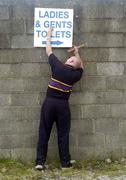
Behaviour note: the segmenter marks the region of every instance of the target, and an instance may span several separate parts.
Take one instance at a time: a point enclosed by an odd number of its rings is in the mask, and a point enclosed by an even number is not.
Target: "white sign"
[[[45,47],[46,45],[46,41],[48,29],[51,27],[53,28],[52,37],[51,41],[52,47],[72,47],[73,35],[73,9],[65,9],[39,8],[35,8],[35,12],[34,31],[34,46],[37,47]]]

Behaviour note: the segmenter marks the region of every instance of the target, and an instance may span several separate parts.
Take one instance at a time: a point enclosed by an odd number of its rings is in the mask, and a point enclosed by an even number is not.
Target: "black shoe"
[[[65,170],[72,169],[73,167],[72,163],[67,164],[66,166],[62,166],[62,168],[60,169]]]
[[[35,166],[35,169],[41,171],[41,170],[45,170],[45,165],[43,164],[39,164]]]

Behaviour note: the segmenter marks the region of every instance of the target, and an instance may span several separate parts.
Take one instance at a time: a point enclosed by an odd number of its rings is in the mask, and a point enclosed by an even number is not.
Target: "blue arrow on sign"
[[[60,41],[56,40],[58,41],[51,41],[52,46],[53,45],[57,45],[57,46],[62,44],[65,43]],[[42,41],[42,44],[46,44],[46,41]]]

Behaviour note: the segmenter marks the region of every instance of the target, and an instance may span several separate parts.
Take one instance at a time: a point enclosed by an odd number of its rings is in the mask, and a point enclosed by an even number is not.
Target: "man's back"
[[[73,84],[80,80],[80,79],[82,75],[83,69],[81,68],[76,69],[71,66],[61,63],[57,57],[52,53],[49,57],[49,63],[51,67],[52,73],[52,77],[50,82],[49,83],[49,84],[47,92],[47,96],[59,98],[64,99],[69,99],[70,93],[71,93]]]

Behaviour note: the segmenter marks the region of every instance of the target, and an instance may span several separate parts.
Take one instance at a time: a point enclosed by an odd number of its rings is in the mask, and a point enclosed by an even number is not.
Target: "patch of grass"
[[[54,161],[48,160],[46,165],[47,169],[43,172],[44,171],[36,171],[34,168],[34,163],[32,162],[25,163],[19,160],[9,160],[1,159],[0,162],[0,180],[40,180],[48,178],[51,180],[51,178],[54,179],[59,179],[59,177],[84,177],[90,172],[90,175],[91,173],[93,177],[96,177],[100,175],[117,176],[122,175],[126,175],[126,162],[121,163],[116,161],[108,164],[103,161],[92,160],[88,161],[78,161],[74,164],[73,169],[67,170],[62,171],[60,168],[60,162],[57,160]]]

